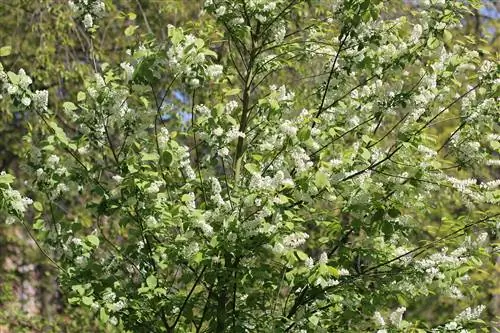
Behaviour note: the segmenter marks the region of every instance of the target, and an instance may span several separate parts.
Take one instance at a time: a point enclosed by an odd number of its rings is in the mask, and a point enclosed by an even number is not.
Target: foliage
[[[418,11],[395,10],[399,3],[362,0],[328,1],[310,0],[243,1],[207,0],[204,6],[203,24],[191,29],[167,25],[167,38],[156,37],[148,20],[143,21],[149,31],[127,44],[127,51],[101,58],[107,53],[95,47],[107,5],[94,1],[74,1],[69,5],[88,43],[88,61],[80,65],[83,79],[62,101],[49,102],[49,92],[36,88],[25,71],[0,67],[1,94],[14,111],[29,114],[24,179],[33,187],[29,198],[11,187],[15,178],[7,174],[0,175],[0,206],[9,216],[8,221],[18,220],[51,250],[42,252],[59,270],[61,282],[70,303],[87,307],[103,322],[134,332],[248,331],[267,332],[405,332],[482,330],[492,325],[480,319],[485,307],[469,274],[493,257],[499,212],[499,181],[492,170],[498,167],[498,67],[488,50],[473,51],[474,40],[456,40],[454,34],[464,16],[469,14],[480,4],[438,0],[422,2]],[[431,319],[421,316],[420,304],[437,296],[442,304],[457,303]],[[138,25],[123,27],[125,37],[138,36]],[[180,95],[178,103],[170,98],[172,92]],[[443,122],[453,129],[444,131]]]

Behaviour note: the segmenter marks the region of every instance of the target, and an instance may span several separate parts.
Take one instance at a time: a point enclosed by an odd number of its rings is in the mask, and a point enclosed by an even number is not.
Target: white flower
[[[262,23],[266,22],[267,18],[263,15],[261,14],[257,14],[255,17],[256,19]]]
[[[69,189],[67,185],[63,183],[59,183],[56,187],[54,195],[59,195],[63,193],[68,191]]]
[[[245,138],[245,133],[239,131],[238,127],[234,126],[236,127],[231,128],[226,134],[226,140],[224,140],[228,143],[233,141],[241,137],[241,138]]]
[[[385,326],[385,321],[380,312],[376,311],[373,316],[373,319],[377,325],[377,326],[381,327]]]
[[[91,28],[92,28],[93,24],[93,20],[92,16],[88,13],[86,14],[85,14],[83,19],[82,22],[84,26],[87,30]]]
[[[134,71],[134,67],[130,64],[127,62],[122,62],[120,65],[120,67],[124,70],[125,74],[126,80],[128,80],[132,79]]]
[[[21,103],[26,106],[29,106],[31,103],[31,99],[28,97],[24,96],[21,100]]]
[[[32,204],[33,200],[27,197],[22,197],[20,193],[16,190],[10,189],[4,190],[4,194],[11,206],[14,211],[19,214],[24,214],[28,206]]]
[[[33,96],[32,97],[34,106],[36,109],[40,109],[44,110],[47,108],[48,104],[48,91],[46,90],[41,90],[43,91],[36,90]]]
[[[116,302],[111,304],[110,309],[111,312],[117,312],[123,309],[125,306],[126,305],[124,301],[122,300],[120,300]],[[115,323],[114,325],[116,325]]]
[[[31,86],[32,81],[30,77],[26,75],[25,71],[21,68],[18,72],[19,78],[19,84],[18,82],[19,87],[23,89],[27,89],[30,84]]]
[[[272,1],[274,2],[269,2],[264,5],[263,10],[264,11],[271,11],[275,9],[276,7],[276,2]]]
[[[297,147],[292,151],[291,156],[294,161],[295,167],[296,167],[298,172],[302,172],[312,167],[314,165],[313,164],[310,160],[310,158],[305,151],[305,150],[300,147]]]
[[[405,307],[401,307],[397,309],[392,313],[390,314],[389,319],[393,326],[399,327],[400,324],[402,320],[402,317],[406,309]]]
[[[280,126],[280,130],[287,135],[292,138],[296,136],[298,131],[297,127],[294,126],[290,120],[285,120]]]
[[[458,324],[454,321],[451,322],[446,324],[445,327],[446,330],[456,330],[458,328]]]
[[[9,95],[13,95],[17,93],[19,89],[18,90],[18,86],[8,83],[5,84],[5,85],[7,92]]]
[[[70,0],[69,2],[68,0],[68,5],[71,10],[75,13],[79,12],[78,11],[78,8],[74,2]]]
[[[195,78],[193,78],[189,81],[189,85],[194,88],[198,87],[200,84],[200,83],[199,79]]]
[[[455,317],[454,321],[459,322],[466,322],[479,318],[481,314],[484,310],[487,307],[483,305],[480,305],[473,309],[469,307],[462,311],[459,315]]]
[[[416,43],[418,41],[422,34],[423,30],[421,25],[417,24],[415,25],[414,26],[411,35],[410,40],[412,43]]]
[[[170,138],[169,132],[167,128],[166,127],[162,127],[159,132],[158,135],[158,143],[160,147],[160,148],[165,149],[166,146]]]
[[[220,136],[223,134],[223,129],[220,127],[219,127],[215,129],[214,128],[213,133],[214,135],[219,137]]]
[[[218,150],[218,155],[221,156],[228,156],[229,154],[229,149],[226,147],[222,147],[222,148]]]
[[[60,161],[59,157],[55,155],[51,155],[47,160],[46,165],[50,168],[55,169],[58,165]]]
[[[211,112],[209,108],[202,104],[195,106],[195,111],[201,114],[202,115],[209,116]]]
[[[104,2],[100,1],[97,1],[92,4],[91,11],[94,15],[99,16],[100,16],[104,13],[105,9],[105,6]]]
[[[199,244],[195,242],[191,242],[184,250],[184,253],[187,258],[190,258],[194,256],[199,250]]]
[[[74,244],[78,246],[80,246],[84,243],[83,242],[80,238],[74,237],[76,238],[72,238],[71,241]]]
[[[159,192],[160,190],[160,186],[163,185],[163,181],[153,181],[147,189],[146,187],[146,192],[151,194],[155,194]]]
[[[207,237],[211,237],[209,236],[213,235],[213,230],[212,226],[207,223],[204,221],[199,221],[197,225]]]
[[[297,232],[284,237],[283,242],[284,245],[288,247],[295,248],[300,246],[304,244],[309,237],[310,236],[306,233],[302,232]]]
[[[273,247],[272,251],[278,254],[279,254],[283,253],[284,249],[285,249],[283,245],[284,244],[278,243],[276,243]]]
[[[223,67],[222,65],[214,64],[216,65],[211,65],[207,67],[206,71],[206,75],[211,78],[213,79],[217,78],[223,74]]]
[[[193,192],[189,192],[191,193],[187,193],[186,196],[185,203],[188,208],[192,209],[196,209],[196,207],[195,196]]]
[[[238,103],[236,101],[232,100],[228,102],[225,107],[225,110],[229,113],[233,112],[238,106]]]
[[[306,267],[310,269],[314,267],[314,260],[310,257],[309,257],[305,260],[304,264]]]
[[[226,7],[225,6],[221,6],[216,9],[215,14],[218,18],[219,17],[224,15],[226,11]]]
[[[318,261],[320,265],[321,264],[326,264],[328,261],[328,257],[326,253],[324,252],[322,252]]]

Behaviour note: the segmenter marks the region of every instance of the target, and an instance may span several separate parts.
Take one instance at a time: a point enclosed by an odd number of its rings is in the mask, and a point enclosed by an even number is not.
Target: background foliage
[[[17,177],[15,181],[2,174],[2,189],[15,188],[34,201],[20,223],[11,224],[12,206],[1,227],[1,267],[0,325],[12,331],[148,331],[304,331],[451,330],[452,319],[469,306],[489,305],[479,321],[466,323],[469,330],[494,330],[497,321],[496,248],[498,190],[483,187],[499,178],[498,164],[487,162],[498,158],[498,106],[491,102],[498,93],[497,66],[478,74],[484,60],[497,61],[497,12],[493,3],[370,1],[275,1],[273,9],[256,0],[250,8],[236,1],[165,1],[107,1],[104,13],[87,18],[88,8],[75,12],[66,2],[18,0],[0,4],[0,59],[9,81],[22,87],[24,69],[32,79],[28,89],[34,96],[27,108],[22,94],[0,99],[1,169]],[[442,276],[427,284],[424,271],[405,261],[392,265],[391,259],[409,251],[419,245],[418,255],[437,261]],[[49,105],[36,104],[36,91],[49,90]],[[437,67],[444,62],[440,49],[453,53],[447,71]],[[469,93],[481,79],[487,87],[468,100]],[[453,255],[460,266],[445,262],[466,243],[468,252]],[[388,163],[383,150],[403,156]],[[254,231],[253,222],[263,224],[264,231]],[[437,258],[444,245],[452,250]],[[400,46],[413,40],[415,49]],[[379,75],[381,83],[370,86]]]

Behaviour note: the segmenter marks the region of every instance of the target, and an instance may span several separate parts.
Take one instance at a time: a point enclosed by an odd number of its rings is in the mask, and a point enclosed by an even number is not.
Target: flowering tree
[[[91,46],[89,57],[93,76],[85,78],[78,92],[61,105],[50,105],[48,91],[32,89],[33,82],[23,69],[15,72],[0,67],[2,94],[15,108],[31,113],[32,129],[27,137],[26,166],[31,171],[33,192],[29,199],[12,188],[13,176],[0,175],[0,206],[9,214],[8,223],[17,220],[45,237],[40,248],[59,270],[62,284],[72,303],[90,307],[102,321],[136,332],[308,332],[362,332],[457,331],[490,326],[479,319],[485,305],[477,304],[473,288],[468,283],[468,273],[492,255],[488,240],[495,235],[498,216],[499,181],[487,172],[468,179],[482,166],[499,167],[498,106],[498,67],[486,54],[471,50],[467,41],[455,41],[453,31],[477,3],[438,0],[422,2],[418,11],[393,16],[395,3],[369,0],[319,1],[286,0],[262,1],[207,0],[204,5],[207,26],[199,38],[179,27],[169,26],[167,42],[149,37],[128,50],[116,64],[102,63]],[[460,300],[462,308],[446,313],[442,322],[430,322],[404,314],[433,293]],[[70,6],[91,41],[95,38],[106,6],[99,0],[70,1]],[[168,98],[175,89],[190,97],[177,103]],[[460,206],[459,210],[439,216],[440,206]],[[31,204],[32,226],[24,217]],[[444,120],[455,128],[442,132]],[[134,35],[136,27],[125,29],[125,35]]]

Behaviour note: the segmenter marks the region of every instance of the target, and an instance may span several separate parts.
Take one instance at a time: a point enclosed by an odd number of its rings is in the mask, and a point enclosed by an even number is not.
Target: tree
[[[238,1],[216,0],[205,2],[205,25],[199,27],[199,38],[179,27],[169,26],[166,41],[150,33],[115,62],[104,63],[90,46],[88,70],[94,72],[57,108],[48,108],[47,92],[31,89],[32,81],[23,69],[16,73],[0,67],[3,93],[15,108],[31,114],[32,129],[26,137],[28,158],[25,165],[33,172],[24,179],[34,185],[30,200],[11,188],[14,179],[5,173],[0,179],[2,208],[30,228],[23,216],[33,202],[34,230],[50,236],[45,254],[57,267],[70,303],[86,305],[99,315],[100,320],[136,332],[240,331],[277,332],[325,331],[449,331],[492,326],[478,320],[484,307],[473,296],[431,321],[418,317],[418,305],[432,293],[456,299],[475,294],[466,274],[491,256],[488,239],[498,224],[498,181],[483,173],[480,180],[465,177],[484,165],[498,166],[498,105],[498,67],[486,51],[473,51],[467,41],[455,42],[452,31],[479,3],[440,0],[423,2],[418,10],[394,16],[394,4],[367,0],[325,1]],[[100,0],[72,2],[74,13],[90,41],[95,41],[105,6]],[[167,100],[174,89],[190,97],[178,104]],[[450,132],[435,131],[443,120],[456,124]],[[440,205],[462,208],[440,217]],[[129,26],[124,33],[132,37],[136,28]],[[70,123],[58,121],[58,109]]]

